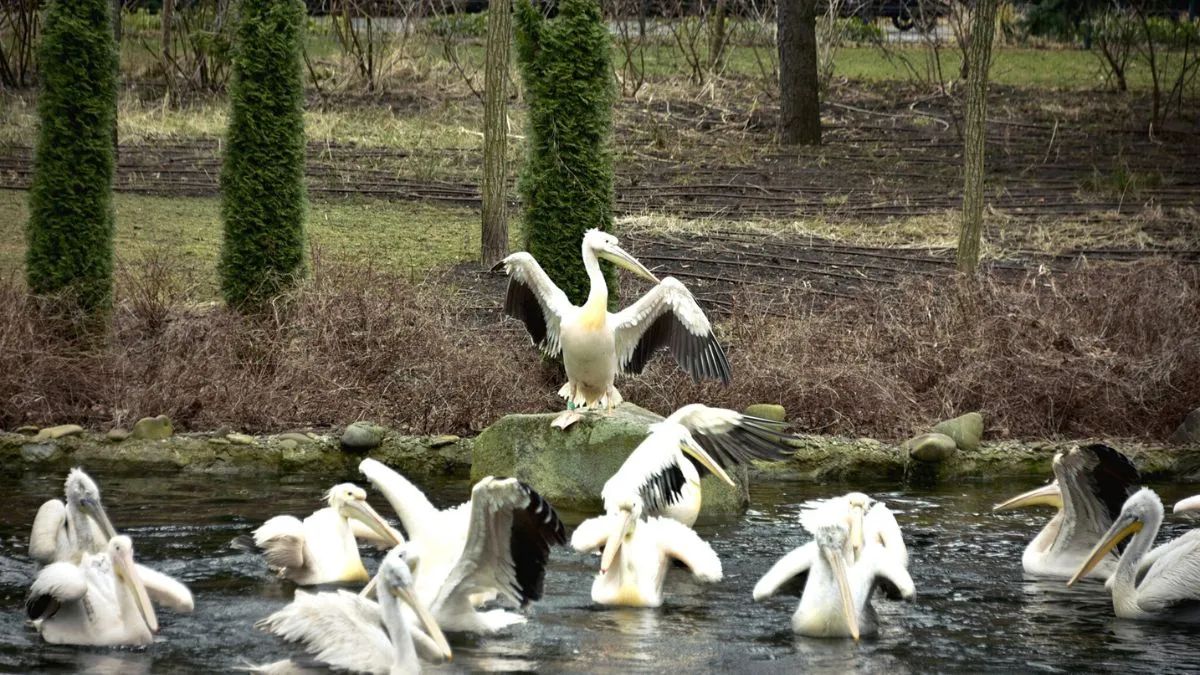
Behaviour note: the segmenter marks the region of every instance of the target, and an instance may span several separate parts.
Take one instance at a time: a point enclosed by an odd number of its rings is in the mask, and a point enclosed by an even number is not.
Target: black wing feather
[[[48,619],[54,615],[61,607],[61,603],[50,594],[42,594],[40,595],[32,595],[27,599],[25,604],[27,616],[31,620]]]
[[[515,278],[510,278],[503,311],[509,316],[521,320],[525,325],[534,344],[539,347],[543,347],[548,332],[546,318],[542,307],[537,297],[530,287]]]
[[[691,333],[672,311],[667,311],[658,317],[641,336],[630,359],[622,368],[626,374],[641,374],[656,352],[662,348],[668,348],[678,364],[696,382],[705,379],[720,380],[724,385],[730,382],[730,370],[726,355],[711,330],[704,336],[697,336]]]
[[[792,436],[783,431],[780,423],[751,416],[743,416],[740,423],[727,432],[719,434],[694,433],[693,438],[702,448],[708,452],[722,469],[728,469],[732,466],[746,464],[754,459],[777,461],[787,458],[796,451],[785,443]],[[709,472],[699,461],[685,453],[702,477]]]
[[[679,501],[686,481],[681,468],[673,462],[666,466],[660,471],[650,476],[639,489],[639,495],[643,502],[645,515],[650,516],[660,514],[667,508]]]
[[[542,597],[546,565],[552,545],[563,545],[567,542],[565,528],[551,504],[524,482],[518,482],[529,498],[529,503],[524,509],[514,510],[511,531],[510,548],[518,586],[517,593],[523,606]]]
[[[1115,521],[1130,493],[1137,489],[1141,482],[1139,471],[1126,455],[1107,445],[1097,443],[1086,446],[1080,449],[1092,453],[1097,461],[1091,472],[1090,479],[1095,489],[1095,493],[1105,506],[1111,521]]]

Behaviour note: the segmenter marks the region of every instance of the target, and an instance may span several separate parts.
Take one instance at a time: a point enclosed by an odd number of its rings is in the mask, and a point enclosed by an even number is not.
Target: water
[[[754,486],[752,511],[742,517],[703,522],[696,527],[722,558],[726,579],[713,587],[696,583],[681,568],[670,573],[661,610],[593,608],[589,594],[596,559],[557,548],[547,574],[545,599],[531,606],[529,622],[497,637],[449,636],[456,656],[452,665],[427,668],[433,672],[498,671],[587,672],[782,672],[786,671],[919,673],[979,671],[1064,672],[1195,672],[1200,670],[1200,629],[1116,620],[1103,588],[1095,581],[1070,590],[1061,582],[1024,580],[1020,567],[1021,551],[1049,516],[1046,510],[991,514],[991,504],[1035,485],[1029,482],[896,490],[894,485],[866,490],[895,509],[909,547],[917,597],[912,603],[876,599],[881,632],[860,642],[794,637],[789,624],[797,599],[783,596],[755,604],[750,597],[753,584],[780,556],[808,539],[795,521],[800,501],[870,487],[782,482]],[[245,661],[267,662],[302,653],[300,649],[254,629],[252,623],[288,603],[293,588],[275,579],[257,557],[231,549],[227,542],[277,513],[311,513],[325,487],[357,476],[304,475],[281,478],[96,474],[115,525],[132,536],[139,560],[187,582],[196,597],[196,611],[188,616],[160,611],[161,632],[149,648],[94,649],[44,645],[24,618],[22,605],[33,567],[25,554],[29,523],[42,500],[61,493],[62,473],[0,476],[6,507],[0,515],[0,671],[150,673],[227,671]],[[465,481],[445,481],[427,490],[440,507],[463,500],[469,490]],[[1156,486],[1167,504],[1200,488]],[[1189,524],[1169,518],[1163,537],[1185,532]],[[585,514],[561,513],[569,527],[579,523]],[[390,515],[388,504],[373,495],[375,508]],[[379,554],[368,552],[370,568]]]

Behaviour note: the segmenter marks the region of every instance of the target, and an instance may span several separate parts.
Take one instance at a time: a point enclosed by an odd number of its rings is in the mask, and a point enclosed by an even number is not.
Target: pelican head
[[[151,633],[157,632],[158,626],[156,615],[144,585],[138,573],[133,557],[133,548],[131,539],[127,536],[120,535],[111,537],[108,543],[107,550],[116,577],[129,593],[141,618]]]
[[[397,532],[374,510],[366,500],[366,492],[361,488],[351,483],[337,484],[327,492],[326,498],[329,506],[344,518],[357,520],[363,523],[382,538],[391,542],[392,547],[403,543]]]
[[[1177,514],[1191,512],[1200,510],[1200,495],[1195,496],[1178,501],[1174,506],[1173,513]]]
[[[857,613],[849,585],[847,566],[844,551],[849,535],[846,529],[838,523],[818,527],[814,533],[814,539],[822,556],[832,570],[840,598],[843,615],[850,635],[855,641],[860,638]]]
[[[414,581],[411,569],[415,562],[409,560],[409,554],[404,546],[397,546],[388,553],[381,565],[378,576],[380,591],[409,605],[420,622],[425,632],[435,643],[442,657],[448,660],[452,658],[452,652],[441,629],[428,610],[416,596],[414,589]]]
[[[616,518],[618,527],[608,538],[602,555],[600,568],[601,574],[605,574],[611,566],[621,546],[632,538],[637,522],[642,516],[643,508],[640,500],[626,499],[619,503]]]
[[[1125,539],[1143,530],[1148,522],[1153,522],[1156,529],[1163,516],[1163,507],[1156,493],[1148,488],[1143,488],[1128,498],[1118,516],[1090,553],[1088,558],[1067,583],[1070,586],[1089,573],[1111,551]]]
[[[993,511],[997,511],[1036,506],[1049,506],[1060,509],[1063,507],[1063,503],[1061,490],[1056,480],[1048,484],[1021,494],[993,506]],[[1059,461],[1056,456],[1055,462]]]
[[[117,534],[103,507],[99,488],[92,478],[79,468],[74,468],[69,473],[65,483],[65,492],[68,504],[97,523],[108,541],[117,535]],[[85,527],[80,523],[77,529],[77,536],[90,537],[90,528]]]
[[[583,247],[585,257],[590,253],[595,256],[609,261],[655,284],[659,283],[659,279],[646,268],[635,258],[619,246],[618,239],[614,236],[598,229],[591,229],[584,234]]]

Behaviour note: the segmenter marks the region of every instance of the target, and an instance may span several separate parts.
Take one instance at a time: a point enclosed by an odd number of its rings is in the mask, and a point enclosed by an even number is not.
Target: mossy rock
[[[934,432],[921,435],[906,442],[902,447],[912,458],[922,462],[933,463],[945,461],[954,455],[957,448],[955,440],[946,434]]]
[[[769,420],[782,423],[786,421],[786,410],[782,405],[761,403],[748,406],[743,412],[744,414]]]
[[[1200,445],[1200,407],[1189,413],[1169,438],[1169,442],[1178,445]]]
[[[146,417],[138,420],[134,425],[132,432],[132,437],[141,440],[162,440],[173,436],[173,426],[171,420],[165,415],[160,415],[156,417]]]
[[[564,431],[550,426],[558,414],[507,415],[476,437],[472,454],[471,479],[476,481],[488,475],[517,477],[529,484],[553,504],[566,509],[595,512],[602,509],[601,493],[604,483],[620,468],[631,452],[648,436],[648,427],[663,418],[632,404],[623,403],[610,415],[588,414]],[[702,515],[740,514],[749,502],[745,471],[734,471],[729,473],[738,485],[731,486],[707,475],[702,482]]]
[[[957,447],[961,450],[973,453],[979,449],[983,434],[984,424],[981,414],[977,412],[971,412],[940,423],[933,428],[933,432],[943,434],[953,439]]]

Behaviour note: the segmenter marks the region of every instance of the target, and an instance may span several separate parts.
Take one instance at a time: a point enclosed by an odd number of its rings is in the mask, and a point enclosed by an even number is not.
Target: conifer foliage
[[[54,0],[48,3],[38,53],[41,89],[38,100],[39,126],[29,200],[30,215],[26,230],[27,243],[26,266],[28,287],[37,294],[59,294],[88,312],[103,312],[111,305],[114,219],[112,196],[114,165],[113,131],[116,113],[116,54],[108,0]]]
[[[583,233],[590,228],[610,229],[612,216],[613,180],[611,141],[615,91],[611,67],[610,40],[597,0],[561,0],[557,18],[546,20],[529,0],[518,0],[515,22],[519,65],[528,101],[527,155],[518,187],[523,201],[527,249],[573,302],[581,305],[588,293],[588,281],[579,257]],[[605,266],[610,288],[614,288],[611,267]]]
[[[238,19],[230,93],[231,109],[221,179],[224,237],[219,265],[222,291],[227,302],[234,307],[253,308],[284,290],[305,271],[305,235],[306,197],[304,174],[303,84],[301,66],[301,39],[307,11],[302,0],[244,0],[238,4]]]

